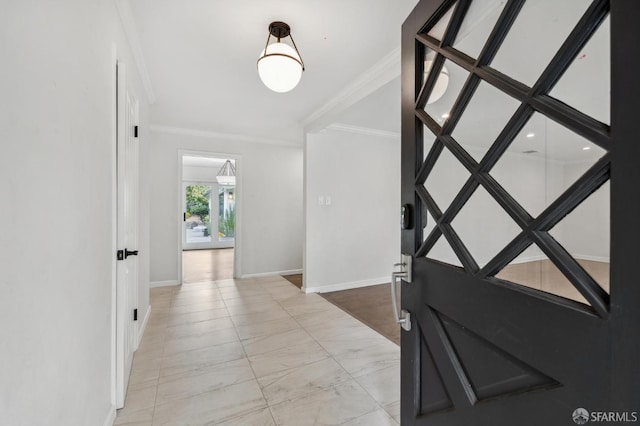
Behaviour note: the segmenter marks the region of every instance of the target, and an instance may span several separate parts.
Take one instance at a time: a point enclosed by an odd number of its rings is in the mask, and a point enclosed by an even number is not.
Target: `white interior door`
[[[138,263],[137,258],[138,236],[138,166],[139,149],[137,139],[138,101],[127,89],[123,64],[118,64],[117,105],[117,185],[118,189],[117,208],[117,235],[118,253],[116,299],[117,306],[116,315],[116,404],[118,408],[123,407],[136,344],[134,320],[134,310],[137,306],[138,282]]]

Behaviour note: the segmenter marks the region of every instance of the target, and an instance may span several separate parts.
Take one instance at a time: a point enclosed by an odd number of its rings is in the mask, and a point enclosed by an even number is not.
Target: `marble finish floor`
[[[151,315],[141,345],[135,354],[125,408],[117,412],[116,425],[362,425],[399,425],[399,366],[400,350],[398,346],[318,295],[302,293],[281,276],[267,278],[205,282],[151,290]]]
[[[234,248],[226,249],[183,250],[182,254],[183,266],[183,283],[191,283],[229,279],[233,278],[234,254]]]

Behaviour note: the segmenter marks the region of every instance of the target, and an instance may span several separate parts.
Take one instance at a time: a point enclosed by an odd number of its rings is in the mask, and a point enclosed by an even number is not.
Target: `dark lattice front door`
[[[402,333],[402,424],[455,425],[568,425],[594,421],[600,412],[616,412],[617,419],[633,420],[640,408],[640,286],[636,277],[640,222],[639,124],[633,111],[639,112],[640,33],[635,22],[640,16],[640,2],[607,0],[421,0],[403,26],[402,57],[402,203],[414,206],[414,227],[403,231],[403,252],[412,256],[412,282],[402,282],[402,309],[410,313],[411,329]]]

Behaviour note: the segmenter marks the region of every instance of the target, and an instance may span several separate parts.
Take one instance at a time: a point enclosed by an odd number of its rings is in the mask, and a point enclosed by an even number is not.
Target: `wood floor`
[[[394,321],[392,316],[391,297],[389,284],[378,285],[348,290],[324,293],[319,294],[324,298],[396,344],[400,345],[400,328]],[[302,286],[302,274],[282,276],[300,289]]]
[[[396,344],[400,345],[400,326],[393,320],[391,300],[390,284],[377,285],[347,290],[323,293],[319,294],[324,298],[359,320]]]
[[[388,284],[378,285],[348,290],[324,293],[319,294],[332,303],[397,344],[400,344],[400,327],[393,321],[390,289]],[[499,278],[587,304],[586,300],[559,270],[548,260],[509,265],[496,275]],[[580,264],[596,281],[605,291],[609,292],[609,264],[605,262],[578,260]],[[283,277],[299,288],[302,286],[302,274]]]
[[[496,277],[532,288],[540,290],[583,303],[588,304],[586,300],[570,282],[565,275],[560,272],[550,260],[542,260],[509,265],[497,274]],[[584,260],[577,261],[601,287],[608,293],[610,281],[609,276],[609,262],[603,262]]]
[[[287,275],[282,277],[284,278],[300,289],[302,288],[303,276],[302,274],[296,274],[292,275]]]
[[[183,283],[192,283],[199,282],[214,281],[233,278],[234,248],[227,249],[190,250],[182,252],[183,268]]]

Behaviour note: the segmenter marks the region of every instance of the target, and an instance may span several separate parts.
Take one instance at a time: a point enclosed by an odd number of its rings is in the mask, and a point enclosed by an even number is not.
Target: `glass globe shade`
[[[221,175],[223,176],[217,176],[216,178],[219,184],[224,185],[235,185],[236,179],[236,177],[234,176],[227,176]]]
[[[443,64],[440,73],[432,90],[429,98],[426,104],[431,104],[439,100],[444,94],[448,86],[449,80],[449,75],[448,71]],[[425,80],[429,73],[433,64],[433,60],[426,60],[424,64]]]
[[[264,84],[270,89],[276,92],[282,93],[287,92],[295,88],[301,79],[302,71],[302,66],[300,63],[300,58],[296,51],[290,46],[281,42],[270,44],[261,54],[257,64],[259,76]]]

